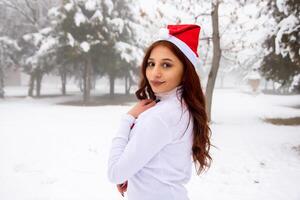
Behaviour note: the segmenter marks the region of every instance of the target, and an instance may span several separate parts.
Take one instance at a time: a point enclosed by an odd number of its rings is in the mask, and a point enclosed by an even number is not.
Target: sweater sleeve
[[[125,133],[130,132],[129,124],[127,127],[120,127],[123,128],[128,128],[125,130],[119,130],[117,136],[113,138],[112,144],[109,157],[108,164],[108,170],[107,174],[110,181],[117,184],[123,183],[145,166],[163,147],[171,142],[172,138],[171,132],[168,128],[167,124],[158,116],[151,116],[143,118],[143,120],[136,124],[134,128],[131,130],[133,135],[128,142],[128,137]],[[127,136],[127,138],[122,136]],[[121,137],[118,135],[122,135]]]
[[[132,115],[128,114],[124,114],[123,116],[122,114],[120,125],[117,132],[116,133],[115,137],[113,138],[122,138],[126,140],[128,140],[130,131],[132,125],[135,121],[135,119]]]

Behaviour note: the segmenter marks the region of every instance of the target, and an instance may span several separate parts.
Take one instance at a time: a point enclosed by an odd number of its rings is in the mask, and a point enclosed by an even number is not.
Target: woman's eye
[[[172,67],[171,66],[171,64],[167,63],[163,63],[163,67],[166,68]]]
[[[147,66],[152,67],[154,66],[154,63],[153,62],[149,62],[148,61]]]

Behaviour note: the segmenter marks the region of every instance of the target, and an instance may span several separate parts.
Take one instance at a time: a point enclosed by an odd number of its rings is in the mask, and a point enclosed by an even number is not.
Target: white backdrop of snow
[[[82,97],[79,95],[75,97],[32,99],[8,98],[0,101],[0,122],[1,126],[0,137],[0,198],[5,200],[22,199],[32,200],[43,199],[59,200],[66,199],[80,200],[84,199],[107,200],[128,199],[126,192],[124,199],[118,192],[116,186],[108,181],[106,173],[107,169],[107,161],[111,140],[118,125],[121,114],[127,112],[133,104],[123,106],[78,107],[57,105],[54,103]],[[265,95],[261,94],[254,96],[234,90],[215,90],[213,105],[212,144],[218,148],[212,147],[213,162],[211,169],[206,173],[197,177],[193,169],[192,179],[187,185],[188,194],[191,200],[231,200],[235,199],[250,200],[258,199],[287,200],[299,200],[300,168],[300,155],[291,148],[300,144],[299,126],[279,126],[263,123],[260,118],[269,117],[294,117],[300,115],[300,110],[290,107],[299,104],[300,95],[288,96]],[[29,113],[36,119],[28,117]],[[123,93],[123,86],[119,91]]]

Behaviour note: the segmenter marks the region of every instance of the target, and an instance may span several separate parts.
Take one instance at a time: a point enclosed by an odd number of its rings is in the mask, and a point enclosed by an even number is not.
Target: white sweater
[[[154,106],[140,114],[137,119],[128,114],[123,114],[120,126],[113,139],[108,162],[108,177],[110,181],[116,184],[120,184],[128,180],[127,192],[128,200],[188,200],[188,194],[184,184],[190,180],[191,176],[192,164],[193,123],[192,116],[189,120],[189,113],[185,105],[183,107],[178,99],[181,94],[180,86],[171,91],[164,93],[157,93],[156,95],[161,101]],[[130,128],[134,124],[133,129]]]

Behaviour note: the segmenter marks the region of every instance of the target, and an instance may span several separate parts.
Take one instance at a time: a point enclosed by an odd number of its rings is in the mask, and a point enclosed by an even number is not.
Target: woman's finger
[[[118,185],[117,188],[119,192],[122,192],[122,190],[121,186]]]
[[[117,185],[117,187],[120,193],[121,192],[122,192],[127,189],[127,183],[125,183]]]
[[[152,102],[152,99],[145,99],[141,101],[142,103],[142,105],[146,105]]]
[[[150,102],[144,106],[148,108],[153,106],[157,103],[155,101],[151,101],[153,102]]]
[[[128,191],[127,190],[127,187],[126,189],[122,189],[119,185],[118,188],[118,190],[123,197],[124,197],[124,192]]]

